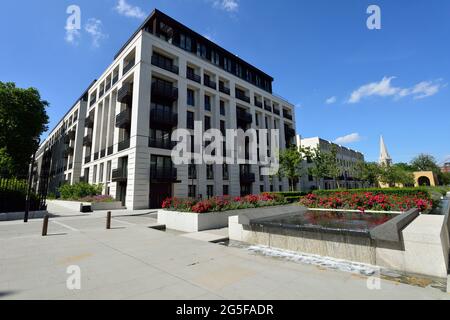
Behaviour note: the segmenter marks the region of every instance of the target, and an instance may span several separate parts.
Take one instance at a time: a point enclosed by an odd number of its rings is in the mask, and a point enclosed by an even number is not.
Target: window
[[[185,50],[190,51],[192,51],[192,41],[190,37],[186,36],[183,34],[181,34],[180,37],[180,47]]]
[[[192,129],[193,131],[194,127],[194,112],[187,111],[187,129]]]
[[[264,191],[264,185],[260,185],[260,193],[263,193]]]
[[[220,103],[220,115],[224,116],[226,115],[225,106],[225,102],[221,100]]]
[[[197,46],[197,54],[198,56],[206,59],[206,46],[202,44],[198,43]]]
[[[194,185],[189,185],[188,188],[188,197],[191,198],[195,198],[197,197],[196,192],[196,186]]]
[[[205,95],[205,110],[207,111],[211,111],[211,97],[207,95]]]
[[[228,58],[224,57],[224,69],[229,72],[231,73],[232,69],[232,67],[231,60]]]
[[[229,186],[227,185],[223,185],[223,195],[225,196],[229,196]]]
[[[104,182],[104,163],[101,163],[100,165],[99,178],[99,182],[102,183]]]
[[[207,179],[209,180],[213,180],[214,178],[214,166],[212,165],[208,165],[206,166],[207,172]]]
[[[187,104],[190,106],[195,106],[195,94],[193,90],[189,89],[187,89]]]
[[[206,131],[210,129],[211,129],[211,118],[209,116],[205,116],[204,121],[204,130]]]
[[[229,168],[228,164],[223,164],[222,166],[223,180],[229,180]]]
[[[255,116],[256,126],[259,126],[259,114],[256,113]],[[259,138],[259,135],[258,136]]]
[[[214,186],[212,185],[208,185],[207,188],[207,196],[208,198],[212,198],[214,195]]]
[[[189,163],[188,170],[188,178],[191,179],[196,179],[197,177],[197,172],[196,165],[192,163],[190,165]]]
[[[242,78],[242,66],[238,64],[236,64],[235,74],[239,77]]]
[[[211,60],[213,64],[218,65],[219,65],[220,61],[219,54],[217,52],[213,51],[211,53]]]
[[[226,136],[226,125],[225,121],[221,120],[220,123],[220,130],[223,136]]]

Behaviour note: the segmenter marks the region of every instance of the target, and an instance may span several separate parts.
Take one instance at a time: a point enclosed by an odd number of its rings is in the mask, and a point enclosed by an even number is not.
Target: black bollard
[[[49,219],[49,215],[45,215],[43,222],[42,235],[43,236],[47,236],[48,226]]]
[[[107,218],[106,229],[109,230],[111,229],[111,211],[108,211],[107,214]]]

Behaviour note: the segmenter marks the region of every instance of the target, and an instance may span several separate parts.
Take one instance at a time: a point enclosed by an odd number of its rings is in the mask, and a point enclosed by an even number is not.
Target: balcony
[[[217,85],[216,82],[214,82],[206,78],[204,80],[204,85],[215,90],[217,89]]]
[[[152,148],[163,149],[168,150],[172,150],[177,144],[177,143],[172,141],[159,139],[149,138],[149,147]]]
[[[98,160],[99,158],[99,152],[95,152],[97,153],[94,153],[94,161]]]
[[[255,100],[254,102],[256,107],[263,108],[263,106],[262,102],[256,99]]]
[[[88,128],[93,128],[94,124],[94,117],[95,116],[91,115],[85,119],[85,127]]]
[[[111,87],[111,81],[109,81],[108,83],[107,81],[105,88],[105,92],[108,92]]]
[[[273,113],[277,115],[280,115],[280,110],[274,107],[273,109]]]
[[[133,60],[131,61],[129,61],[123,68],[123,74],[126,74],[130,69],[134,67],[135,63],[135,61]]]
[[[236,90],[235,94],[236,98],[245,102],[250,103],[250,97],[246,96],[246,94],[244,92]]]
[[[91,160],[91,155],[89,155],[85,157],[85,164],[89,163]]]
[[[287,127],[285,127],[285,135],[287,139],[294,137],[295,137],[296,133],[296,132],[293,128]]]
[[[97,102],[96,97],[92,98],[91,97],[90,106],[93,106],[96,102],[96,100]]]
[[[256,179],[256,175],[254,173],[248,172],[241,172],[240,175],[240,182],[243,184],[248,184],[255,183]]]
[[[104,150],[101,150],[100,154],[100,158],[102,158],[106,156],[106,149],[102,149]]]
[[[283,111],[283,117],[292,121],[293,119],[293,117],[288,111],[284,110]]]
[[[153,96],[165,99],[169,99],[170,101],[174,101],[178,99],[178,89],[176,88],[170,83],[159,80],[157,80],[152,83],[152,96]]]
[[[128,104],[130,105],[132,101],[132,99],[133,87],[131,83],[123,83],[122,87],[118,90],[117,97],[117,101],[121,103]]]
[[[125,129],[130,128],[131,124],[131,109],[129,108],[127,108],[124,110],[116,116],[116,120],[115,124],[116,128]]]
[[[237,117],[238,121],[241,121],[245,123],[250,124],[253,122],[253,118],[252,114],[251,114],[244,110],[239,110],[238,108],[237,113]]]
[[[118,143],[118,152],[120,152],[129,148],[130,146],[130,139],[125,139],[127,140],[124,140]]]
[[[174,73],[178,75],[179,74],[179,70],[178,66],[175,66],[171,60],[167,58],[163,57],[159,55],[153,55],[151,61],[152,65],[159,67],[170,72]]]
[[[92,136],[90,135],[88,135],[84,137],[83,140],[83,146],[88,147],[90,147],[92,144]]]
[[[119,77],[118,74],[114,76],[112,80],[112,85],[115,85],[118,81]]]
[[[157,124],[172,128],[178,125],[178,115],[172,111],[167,110],[153,109],[151,110],[150,119],[152,124]]]
[[[126,182],[128,178],[128,174],[127,169],[123,168],[117,168],[119,169],[114,169],[112,172],[112,182]]]
[[[67,147],[64,151],[64,158],[68,158],[70,156],[74,154],[74,148],[72,147]]]
[[[186,75],[187,79],[189,79],[195,82],[200,83],[201,83],[201,77],[198,75],[194,73],[196,72],[190,71],[188,70]]]
[[[267,111],[272,112],[272,105],[271,107],[270,103],[268,103],[264,102],[264,109]]]
[[[225,94],[230,95],[230,89],[223,84],[219,83],[219,91]]]
[[[172,167],[158,167],[152,164],[151,169],[151,182],[154,183],[173,183],[177,182],[177,169]]]

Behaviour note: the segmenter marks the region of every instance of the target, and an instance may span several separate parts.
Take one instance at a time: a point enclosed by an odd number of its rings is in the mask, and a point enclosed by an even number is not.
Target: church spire
[[[392,163],[392,159],[389,154],[386,146],[384,140],[383,136],[381,136],[380,139],[380,156],[379,163],[383,165],[391,165]]]

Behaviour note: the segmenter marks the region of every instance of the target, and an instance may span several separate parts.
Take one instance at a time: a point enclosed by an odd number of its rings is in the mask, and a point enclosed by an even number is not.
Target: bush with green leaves
[[[371,193],[375,195],[381,194],[385,195],[400,196],[420,196],[426,199],[431,199],[431,193],[429,189],[421,187],[419,188],[378,188],[356,189],[347,190],[352,193],[365,193],[363,192]],[[343,190],[316,190],[312,192],[312,193],[318,196],[331,196],[335,194],[343,193]]]
[[[71,200],[76,201],[88,197],[92,196],[101,195],[102,191],[102,185],[92,185],[85,183],[80,183],[72,185],[66,184],[59,188],[60,196],[61,194],[61,199],[66,200]]]

